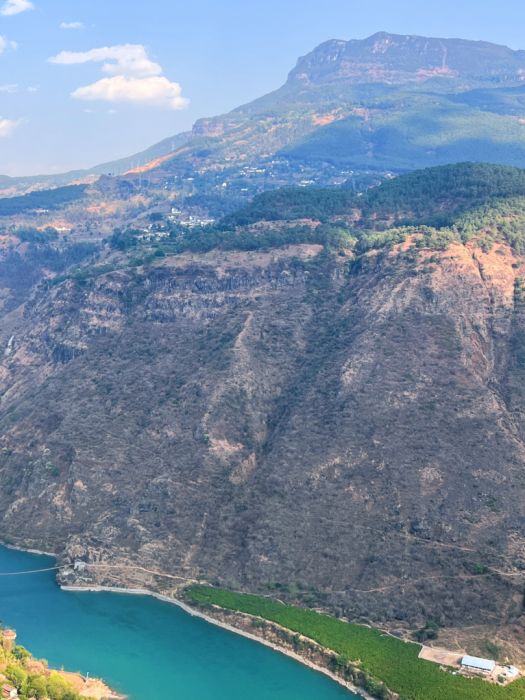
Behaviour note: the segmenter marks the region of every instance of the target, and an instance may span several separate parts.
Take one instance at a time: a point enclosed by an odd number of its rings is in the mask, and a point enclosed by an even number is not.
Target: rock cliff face
[[[202,576],[253,591],[274,583],[290,586],[301,600],[322,602],[348,615],[413,626],[431,616],[447,624],[497,624],[519,619],[523,607],[519,593],[525,567],[525,319],[515,281],[522,261],[501,244],[488,253],[455,243],[433,263],[415,264],[399,252],[370,257],[352,272],[344,258],[309,261],[299,256],[272,261],[272,254],[232,255],[229,261],[171,259],[154,267],[108,273],[84,284],[70,281],[27,303],[21,328],[2,361],[1,533],[15,540],[54,548],[61,560],[133,564],[182,577]],[[103,569],[89,575],[100,584],[110,579]]]
[[[340,41],[336,40],[327,41],[299,60],[296,67],[290,72],[288,80],[290,84],[320,84],[337,82],[356,83],[390,83],[395,84],[424,81],[436,77],[484,79],[494,84],[501,82],[520,84],[525,68],[525,53],[487,42],[399,35],[379,32],[363,40]]]
[[[207,119],[200,119],[192,126],[191,139],[203,137],[217,137],[241,125],[244,120],[238,116],[235,118],[230,115],[225,115],[221,118]]]

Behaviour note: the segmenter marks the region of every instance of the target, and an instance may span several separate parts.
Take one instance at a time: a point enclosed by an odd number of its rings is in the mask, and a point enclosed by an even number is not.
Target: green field
[[[508,700],[525,699],[525,678],[504,687],[491,684],[478,678],[472,679],[444,672],[435,664],[418,659],[420,645],[402,641],[384,634],[378,630],[345,622],[313,611],[275,603],[261,597],[204,587],[192,587],[186,592],[190,600],[200,604],[217,605],[223,608],[251,614],[273,622],[313,640],[354,662],[360,661],[362,669],[383,682],[393,691],[412,700]]]

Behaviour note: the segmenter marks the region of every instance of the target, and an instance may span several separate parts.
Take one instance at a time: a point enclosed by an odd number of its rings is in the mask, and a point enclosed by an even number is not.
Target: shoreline
[[[80,698],[92,700],[124,700],[128,696],[117,693],[109,688],[104,680],[97,678],[91,678],[83,676],[80,672],[71,672],[54,669],[50,669],[51,672],[56,672],[67,681],[78,691]]]
[[[161,601],[176,605],[191,616],[200,618],[221,628],[262,644],[289,657],[318,672],[322,673],[338,683],[357,696],[371,700],[373,699],[366,691],[344,680],[326,668],[318,666],[309,660],[291,651],[250,633],[218,620],[192,608],[185,603],[177,599],[145,589],[135,589],[98,586],[60,586],[61,590],[69,592],[107,592],[136,595],[148,595]]]
[[[352,684],[336,675],[328,669],[318,665],[292,651],[268,641],[262,638],[223,622],[192,608],[180,600],[146,589],[136,589],[121,587],[97,586],[68,586],[60,585],[61,590],[68,592],[105,592],[136,595],[144,595],[153,597],[163,602],[174,604],[193,617],[197,617],[211,624],[259,643],[273,650],[285,655],[315,671],[323,674],[339,684],[355,695],[366,700],[374,699],[363,689]],[[1,542],[0,545],[8,549],[39,555],[49,556],[57,560],[57,554],[34,549],[28,549]]]
[[[52,553],[34,549],[28,549],[5,543],[6,542],[0,542],[1,546],[11,550],[29,553],[36,555],[42,555],[51,557],[57,560],[58,556],[56,553]]]

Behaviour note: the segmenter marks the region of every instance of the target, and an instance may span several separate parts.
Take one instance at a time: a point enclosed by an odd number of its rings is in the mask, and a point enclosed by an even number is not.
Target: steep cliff
[[[507,83],[519,85],[525,69],[525,52],[487,42],[402,35],[378,32],[366,39],[345,41],[332,40],[323,43],[307,55],[299,59],[296,67],[290,72],[288,80],[290,84],[359,83],[382,83],[399,84],[411,82],[420,83],[445,77],[452,86],[459,77],[464,82],[475,80],[489,84]]]
[[[116,271],[80,282],[71,280],[27,302],[21,328],[2,363],[1,532],[13,540],[52,547],[62,559],[138,566],[186,578],[204,577],[253,591],[278,584],[309,604],[322,603],[349,616],[413,626],[430,617],[448,625],[495,625],[519,620],[525,563],[524,460],[525,321],[519,288],[521,258],[502,242],[486,253],[471,244],[455,243],[429,260],[430,251],[414,261],[405,253],[410,240],[388,253],[369,255],[351,272],[344,256],[310,257],[321,248],[304,247],[286,252],[175,257],[146,268]],[[97,582],[126,580],[125,569],[90,569],[89,577]]]

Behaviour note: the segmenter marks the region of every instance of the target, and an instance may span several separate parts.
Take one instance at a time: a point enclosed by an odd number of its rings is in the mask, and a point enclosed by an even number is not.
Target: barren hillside
[[[23,324],[2,363],[2,533],[16,541],[58,550],[61,560],[133,564],[191,579],[199,575],[247,590],[267,589],[277,583],[306,603],[325,605],[346,615],[411,627],[431,616],[447,625],[498,625],[518,620],[522,611],[520,593],[525,570],[524,449],[525,328],[521,303],[514,290],[522,260],[502,243],[487,254],[469,244],[455,243],[429,266],[426,253],[414,263],[398,248],[384,256],[369,255],[359,270],[350,272],[344,257],[308,258],[316,249],[301,246],[294,257],[272,253],[190,256],[165,260],[151,267],[107,274],[81,284],[72,280],[26,304]],[[89,576],[100,582],[127,579],[123,570],[89,570]]]

